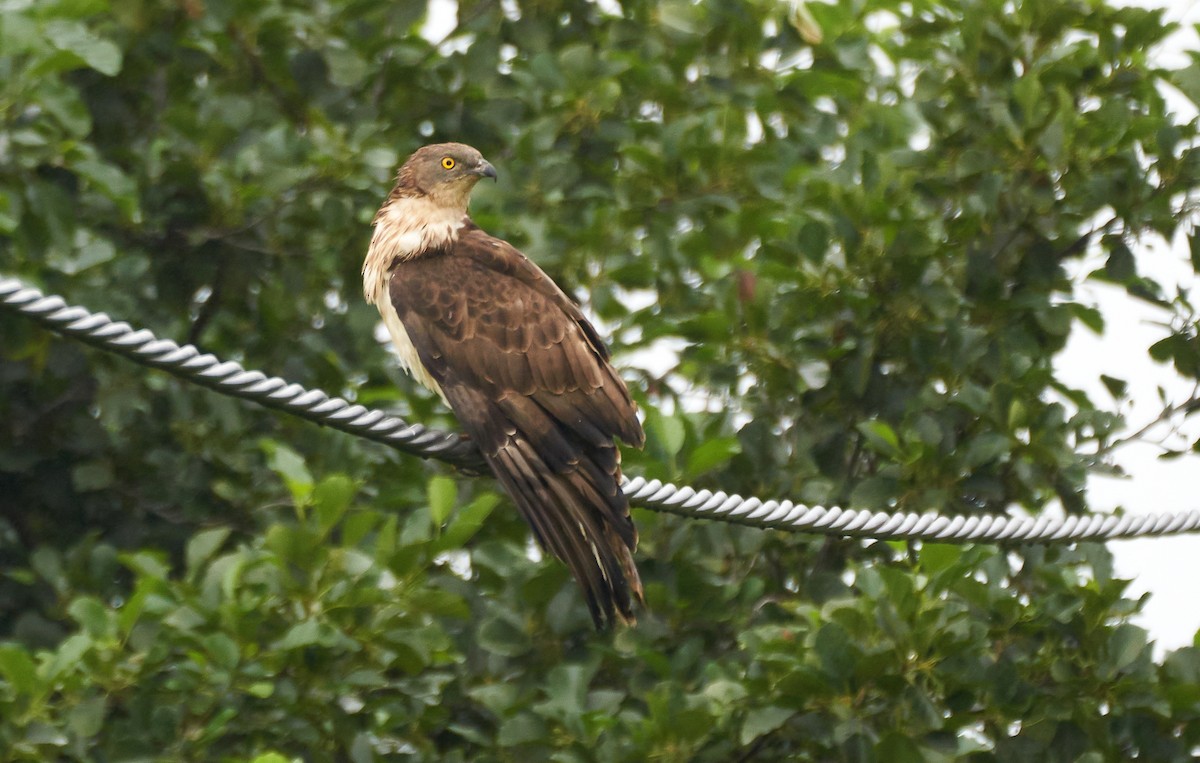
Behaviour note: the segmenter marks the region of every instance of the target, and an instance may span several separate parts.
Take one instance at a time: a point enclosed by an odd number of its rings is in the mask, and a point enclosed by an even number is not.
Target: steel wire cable
[[[486,466],[474,444],[460,435],[430,428],[265,374],[153,335],[148,331],[65,302],[60,296],[48,296],[14,278],[0,278],[0,305],[57,332],[232,397],[241,398],[392,447],[409,454],[436,459],[473,472],[486,472]],[[625,480],[622,486],[632,505],[693,518],[717,520],[754,527],[800,532],[885,539],[917,539],[950,543],[983,542],[1027,542],[1052,543],[1182,534],[1200,531],[1200,511],[1119,515],[1098,513],[1062,516],[951,515],[828,508],[700,490],[637,477]]]

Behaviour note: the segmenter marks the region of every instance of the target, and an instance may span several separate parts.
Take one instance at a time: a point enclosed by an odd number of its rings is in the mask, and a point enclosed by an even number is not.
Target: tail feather
[[[620,489],[619,455],[611,438],[600,445],[590,441],[530,398],[514,396],[497,401],[490,400],[482,391],[447,381],[442,384],[447,399],[470,435],[475,439],[495,475],[533,531],[540,545],[566,564],[583,590],[593,621],[600,630],[617,622],[634,623],[634,604],[643,602],[643,590],[633,557],[637,537],[626,497]]]
[[[637,543],[636,530],[630,517],[628,502],[620,488],[619,452],[610,436],[598,445],[580,436],[573,423],[570,427],[562,424],[554,411],[546,407],[543,401],[522,397],[509,397],[497,405],[507,418],[521,420],[528,428],[523,430],[531,442],[537,442],[537,456],[554,472],[560,474],[576,473],[590,485],[594,494],[589,502],[604,509],[609,525],[617,529],[624,543],[634,549]]]
[[[635,623],[634,602],[643,602],[642,586],[632,555],[633,544],[627,544],[621,533],[604,519],[609,510],[606,499],[578,472],[561,474],[550,471],[529,443],[518,436],[488,459],[497,477],[533,530],[542,547],[566,563],[584,593],[589,610],[596,627],[602,629],[616,622]]]

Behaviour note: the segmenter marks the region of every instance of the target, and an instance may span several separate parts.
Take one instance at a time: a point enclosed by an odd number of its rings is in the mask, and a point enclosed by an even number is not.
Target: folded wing
[[[617,619],[632,621],[634,603],[643,593],[632,555],[637,539],[626,499],[620,489],[619,453],[613,438],[641,447],[645,438],[626,387],[609,362],[607,348],[581,312],[541,270],[511,246],[469,225],[446,251],[394,265],[389,296],[426,370],[438,382],[446,399],[531,527],[541,545],[566,563],[585,592],[591,615],[599,628]]]

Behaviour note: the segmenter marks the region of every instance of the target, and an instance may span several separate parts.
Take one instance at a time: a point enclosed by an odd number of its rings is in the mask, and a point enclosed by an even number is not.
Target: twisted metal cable
[[[683,487],[637,477],[624,482],[623,489],[633,505],[694,518],[706,518],[755,527],[840,536],[865,537],[889,540],[924,540],[949,543],[984,542],[1024,542],[1053,543],[1183,534],[1200,531],[1200,511],[1130,515],[1090,514],[1059,517],[1040,516],[968,515],[949,516],[931,512],[921,514],[807,506],[789,501],[768,500]]]
[[[9,278],[0,278],[0,306],[29,317],[53,331],[231,396],[248,400],[425,458],[434,458],[474,472],[487,469],[474,444],[457,434],[435,430],[313,390],[199,352],[195,347],[160,339],[146,329],[137,330],[102,313],[92,313]],[[958,516],[828,508],[694,489],[639,477],[625,480],[622,486],[632,505],[693,518],[709,519],[756,527],[827,535],[946,542],[1025,542],[1054,543],[1190,533],[1200,531],[1200,511],[1130,515],[1090,514],[1061,517],[981,515]]]
[[[126,323],[114,321],[104,313],[92,313],[78,306],[70,306],[59,296],[47,296],[15,279],[0,277],[0,304],[32,319],[56,332],[231,396],[249,399],[272,408],[361,437],[385,444],[412,455],[438,459],[469,470],[486,470],[486,465],[474,444],[460,435],[431,429],[315,390],[255,371],[248,371],[236,362],[224,361],[191,345],[181,346],[170,340],[160,339],[147,329],[135,330]]]

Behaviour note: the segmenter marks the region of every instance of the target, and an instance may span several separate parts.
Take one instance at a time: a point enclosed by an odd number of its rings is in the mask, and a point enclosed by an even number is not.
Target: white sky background
[[[1099,307],[1106,319],[1106,331],[1101,337],[1078,325],[1055,365],[1062,380],[1087,392],[1100,404],[1109,399],[1099,379],[1101,372],[1128,381],[1132,405],[1125,413],[1133,431],[1154,419],[1161,410],[1157,387],[1164,387],[1169,401],[1185,400],[1193,387],[1168,365],[1154,363],[1147,354],[1147,348],[1167,334],[1155,322],[1164,322],[1165,314],[1117,289],[1096,284],[1081,284],[1076,293],[1077,301]],[[1133,581],[1128,592],[1133,598],[1148,592],[1152,594],[1142,614],[1134,620],[1148,629],[1160,652],[1191,644],[1200,626],[1200,599],[1195,590],[1195,581],[1200,580],[1200,535],[1111,542],[1109,546],[1115,556],[1117,574]],[[1200,510],[1200,458],[1190,457],[1172,461],[1158,461],[1159,449],[1149,444],[1130,444],[1117,453],[1117,461],[1129,475],[1126,479],[1092,477],[1089,481],[1089,507],[1097,512],[1121,506],[1131,513],[1170,512]],[[1149,241],[1137,249],[1139,272],[1159,282],[1170,295],[1178,285],[1194,288],[1197,284],[1186,239],[1180,235],[1175,242]],[[1184,51],[1200,51],[1200,38],[1192,27],[1200,21],[1200,0],[1124,0],[1123,5],[1167,9],[1166,17],[1183,25],[1155,57],[1162,67],[1180,68],[1189,61]],[[1170,107],[1182,121],[1196,117],[1195,107],[1176,92],[1167,92]],[[1200,434],[1200,422],[1194,418],[1184,422],[1183,431],[1194,441]],[[1077,269],[1077,284],[1086,273],[1103,264],[1103,259],[1093,258]],[[1184,441],[1175,439],[1170,441],[1177,446]]]
[[[1149,346],[1164,336],[1164,314],[1147,304],[1130,298],[1119,289],[1083,281],[1086,274],[1103,265],[1104,258],[1094,255],[1076,266],[1076,300],[1100,308],[1106,320],[1106,331],[1101,337],[1078,325],[1055,365],[1063,381],[1086,392],[1102,406],[1112,401],[1099,379],[1102,373],[1128,381],[1131,402],[1124,409],[1133,431],[1157,416],[1161,409],[1158,388],[1163,386],[1170,402],[1185,399],[1193,387],[1169,366],[1153,362],[1146,353]],[[1193,587],[1200,578],[1200,535],[1110,542],[1119,576],[1133,580],[1127,595],[1134,598],[1150,592],[1150,598],[1136,622],[1148,629],[1160,656],[1163,651],[1191,644],[1200,627],[1200,600]],[[1160,449],[1148,444],[1131,444],[1118,451],[1117,460],[1129,475],[1124,479],[1093,477],[1089,480],[1089,507],[1098,512],[1122,507],[1132,513],[1170,512],[1200,510],[1200,458],[1192,457],[1166,462],[1156,459]],[[1137,250],[1139,272],[1159,282],[1170,295],[1178,285],[1197,285],[1185,238],[1172,242],[1146,242]],[[1175,69],[1188,63],[1185,51],[1200,51],[1200,38],[1192,27],[1200,21],[1200,0],[1117,0],[1118,4],[1167,8],[1167,18],[1183,26],[1155,56],[1161,65]],[[421,34],[430,40],[440,40],[453,29],[457,10],[456,0],[430,0],[430,13]],[[1172,108],[1183,121],[1196,117],[1195,107],[1178,93],[1167,93]],[[1200,436],[1200,421],[1190,420],[1182,429],[1193,441]]]

